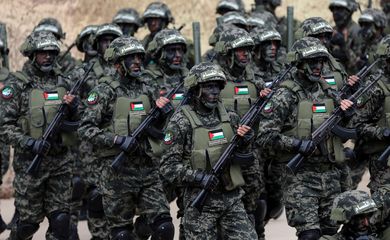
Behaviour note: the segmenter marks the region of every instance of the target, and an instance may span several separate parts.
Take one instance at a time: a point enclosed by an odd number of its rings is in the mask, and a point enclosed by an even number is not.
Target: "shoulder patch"
[[[97,103],[98,99],[98,93],[94,91],[95,92],[92,92],[88,95],[87,102],[89,105],[93,105]]]
[[[269,113],[273,111],[273,107],[274,107],[272,102],[268,102],[264,108],[263,110],[265,113]]]
[[[14,93],[14,91],[12,87],[9,87],[8,86],[4,87],[1,91],[1,97],[4,99],[11,99],[13,97]]]
[[[164,144],[166,145],[170,145],[172,144],[174,140],[174,136],[173,132],[168,130],[169,131],[166,131],[164,138]]]

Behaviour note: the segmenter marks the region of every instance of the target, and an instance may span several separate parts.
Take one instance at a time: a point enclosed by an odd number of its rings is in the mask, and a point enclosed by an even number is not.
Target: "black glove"
[[[49,152],[51,145],[48,141],[40,140],[38,140],[31,138],[29,140],[28,138],[26,145],[27,149],[31,150],[34,154],[45,155]]]
[[[129,136],[116,136],[115,141],[114,139],[114,144],[121,147],[120,148],[120,149],[126,152],[133,152],[137,149],[138,145],[138,144],[137,140],[133,137]]]
[[[308,156],[313,153],[316,148],[316,147],[313,141],[311,140],[304,140],[294,139],[293,144],[293,145],[297,152],[301,153],[303,155]]]
[[[194,177],[193,183],[195,187],[198,187],[207,190],[211,190],[215,189],[219,182],[218,178],[215,176],[211,174],[208,174],[202,171],[196,171]]]

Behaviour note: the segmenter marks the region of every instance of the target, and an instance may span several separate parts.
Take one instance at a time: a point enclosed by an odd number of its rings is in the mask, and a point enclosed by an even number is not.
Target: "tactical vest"
[[[135,98],[130,98],[123,96],[117,98],[114,105],[114,109],[112,119],[110,125],[104,128],[108,130],[116,135],[127,136],[138,127],[145,118],[151,109],[151,103],[148,96],[143,94]],[[120,148],[115,147],[108,149],[98,149],[99,153],[99,156],[103,157],[114,156],[120,153]],[[115,90],[121,86],[119,82],[114,80],[109,77],[104,77],[99,80],[99,83],[104,83],[108,85]]]
[[[333,89],[338,90],[342,88],[344,84],[344,80],[347,76],[347,75],[344,70],[340,68],[340,63],[339,63],[332,57],[330,57],[329,62],[329,63],[324,65],[323,76],[323,78],[327,84],[327,85]]]
[[[94,73],[95,74],[97,79],[100,79],[104,74],[104,70],[102,66],[99,61],[98,59],[94,64],[93,67],[93,69],[92,69]]]
[[[205,127],[199,118],[197,114],[193,111],[189,105],[184,105],[181,109],[190,122],[193,130],[192,138],[191,165],[192,169],[197,170],[197,169],[209,171],[214,166],[229,143],[234,134],[233,130],[230,123],[228,114],[227,114],[226,110],[222,104],[218,104],[218,111],[221,121],[216,127]],[[225,189],[229,191],[245,184],[242,174],[240,166],[236,165],[232,165],[226,168],[225,172],[222,178],[223,180]]]
[[[390,128],[390,84],[385,83],[385,81],[381,80],[377,82],[380,88],[381,88],[384,93],[385,96],[383,109],[383,113],[381,117],[377,123],[378,126],[384,128]],[[387,141],[371,140],[369,141],[364,143],[362,147],[362,151],[366,154],[369,154],[380,153],[384,151],[388,145]],[[359,102],[360,101],[365,101],[363,100],[358,99],[358,104]]]
[[[334,109],[334,101],[330,98],[321,99],[318,103],[313,103],[313,100],[308,99],[302,88],[296,83],[290,80],[288,80],[281,83],[280,87],[284,87],[294,92],[298,96],[299,100],[297,108],[297,116],[296,125],[291,129],[282,131],[282,134],[287,136],[307,139],[311,137],[312,132],[320,126],[331,114]],[[324,159],[330,160],[338,162],[343,162],[345,158],[342,145],[342,141],[338,137],[331,135],[324,145],[327,152]],[[283,162],[287,161],[294,157],[295,153],[289,154],[289,153],[278,151],[280,152],[276,152],[277,160]],[[315,154],[326,154],[324,153],[320,153],[318,149]],[[318,159],[314,161],[318,163]],[[307,161],[310,162],[310,157]]]
[[[240,115],[238,116],[243,116],[247,112],[251,106],[256,100],[258,97],[258,92],[256,86],[251,82],[247,81],[239,82],[227,81],[224,89],[220,92],[220,97],[223,103],[226,108],[233,109]]]

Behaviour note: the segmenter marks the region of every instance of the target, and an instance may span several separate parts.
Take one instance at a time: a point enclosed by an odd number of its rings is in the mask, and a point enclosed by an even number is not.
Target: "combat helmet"
[[[185,79],[184,80],[184,86],[188,91],[194,88],[200,84],[201,83],[205,83],[213,81],[217,81],[221,82],[223,86],[225,85],[226,81],[226,77],[223,71],[220,66],[214,63],[210,62],[204,62],[194,66],[190,69],[189,73]]]
[[[175,29],[163,29],[156,34],[153,39],[148,46],[147,51],[155,58],[162,49],[162,48],[168,45],[175,44],[182,44],[185,48],[186,51],[187,44],[185,39],[180,32]]]
[[[382,38],[382,39],[378,45],[377,49],[376,54],[377,57],[390,58],[390,35],[386,35],[386,36]]]
[[[252,12],[247,18],[247,25],[252,28],[260,26],[260,27],[265,25],[275,27],[276,29],[277,25],[277,20],[273,14],[269,12],[264,10],[265,11],[257,12]]]
[[[229,12],[225,14],[217,19],[218,25],[223,24],[232,24],[236,26],[244,29],[247,27],[247,23],[246,19],[241,13],[237,12]]]
[[[32,56],[33,58],[33,53],[37,51],[57,51],[57,55],[60,51],[60,45],[57,39],[52,32],[44,31],[33,31],[26,39],[20,48],[20,52],[21,52],[23,56],[31,58]]]
[[[332,11],[333,8],[337,7],[341,7],[346,9],[350,12],[352,13],[356,11],[358,8],[358,3],[354,0],[331,0],[329,5],[329,9]]]
[[[143,26],[142,25],[142,22],[139,16],[139,14],[135,9],[131,8],[127,8],[123,9],[120,9],[114,17],[112,21],[117,24],[127,23],[128,24],[133,24],[139,27]]]
[[[142,16],[142,20],[144,24],[148,18],[159,18],[164,19],[168,22],[166,23],[174,23],[174,18],[172,15],[171,11],[165,3],[159,2],[153,2],[149,4],[145,10]]]
[[[291,49],[289,53],[287,54],[287,58],[288,62],[292,63],[301,62],[302,60],[320,57],[324,57],[329,58],[329,53],[327,49],[321,42],[319,39],[311,37],[302,37],[304,38],[298,40],[293,44]]]
[[[309,36],[314,37],[315,35],[324,34],[322,33],[330,34],[330,37],[333,32],[333,27],[324,19],[320,17],[312,17],[304,20],[295,34],[295,39],[298,39]]]
[[[245,9],[244,4],[242,0],[220,0],[218,3],[216,10],[216,13],[223,15],[223,13],[226,13],[232,11],[240,12],[244,12]]]
[[[77,48],[80,52],[84,52],[83,46],[83,42],[87,37],[89,41],[89,38],[95,34],[98,27],[97,25],[89,25],[85,27],[84,27],[80,33],[78,35],[76,39],[76,44]]]
[[[330,219],[335,221],[339,223],[347,223],[356,215],[372,213],[377,211],[377,207],[373,199],[369,195],[369,194],[363,191],[357,190],[347,191],[342,193],[334,199],[334,200],[331,212]]]
[[[249,33],[246,31],[240,28],[231,28],[221,33],[220,37],[214,48],[216,52],[223,55],[227,55],[233,49],[246,47],[253,48],[254,46],[254,42]]]
[[[53,18],[43,18],[33,30],[34,32],[37,31],[48,31],[53,33],[58,40],[63,39],[65,39],[66,33],[64,33],[62,27],[60,23],[57,19]]]
[[[117,63],[120,58],[127,56],[131,54],[139,53],[143,55],[145,54],[145,51],[143,46],[136,38],[132,37],[126,37],[122,36],[115,39],[111,42],[109,46],[106,50],[104,56],[105,60],[108,62],[113,63],[111,64]]]
[[[113,35],[117,37],[119,37],[123,35],[122,31],[118,25],[110,23],[100,25],[97,29],[96,32],[92,37],[92,41],[95,49],[96,49],[97,43],[98,38],[104,35]]]
[[[254,41],[255,45],[261,45],[262,42],[275,40],[281,42],[281,36],[280,34],[274,27],[270,26],[264,26],[262,27],[257,27],[253,29],[250,33],[250,35]]]
[[[223,32],[230,28],[238,28],[237,26],[230,24],[221,24],[223,25],[218,25],[213,31],[209,38],[209,45],[211,46],[215,46],[215,45],[218,41],[222,32]]]
[[[387,23],[387,18],[385,14],[382,10],[376,9],[365,9],[362,13],[358,20],[359,24],[364,23],[374,23],[375,26],[379,28],[385,28]]]

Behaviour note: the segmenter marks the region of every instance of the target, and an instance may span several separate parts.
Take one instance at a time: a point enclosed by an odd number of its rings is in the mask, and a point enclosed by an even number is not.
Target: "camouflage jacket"
[[[282,63],[279,61],[275,61],[270,64],[267,65],[261,65],[261,67],[256,64],[252,63],[254,74],[255,72],[256,79],[262,79],[265,83],[267,86],[271,81],[272,83],[273,78],[277,75],[282,71],[284,70],[284,68],[283,63]]]

